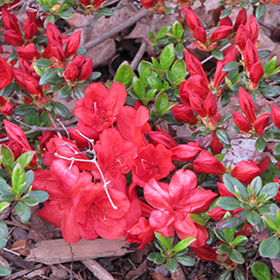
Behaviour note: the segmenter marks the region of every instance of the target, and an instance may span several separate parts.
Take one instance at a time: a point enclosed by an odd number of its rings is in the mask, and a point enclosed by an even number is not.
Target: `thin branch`
[[[131,26],[141,19],[142,18],[146,16],[149,12],[147,9],[144,8],[141,10],[135,15],[131,17],[107,33],[92,41],[82,46],[82,48],[84,48],[87,50],[89,50],[108,39],[120,32],[124,29]]]

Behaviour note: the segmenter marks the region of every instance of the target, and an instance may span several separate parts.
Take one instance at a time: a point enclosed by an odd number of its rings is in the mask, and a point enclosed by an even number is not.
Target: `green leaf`
[[[274,198],[277,194],[279,186],[279,184],[277,183],[269,183],[265,185],[262,189],[260,193],[266,193],[266,194],[265,198],[269,198],[268,197]]]
[[[156,35],[156,39],[160,39],[166,36],[169,31],[170,31],[171,27],[172,26],[165,26],[161,28]]]
[[[234,270],[234,276],[235,280],[245,280],[245,276],[243,272],[238,268]]]
[[[3,144],[1,144],[1,153],[2,159],[1,161],[5,168],[9,171],[11,172],[14,161],[14,157],[13,153],[10,148]]]
[[[140,78],[145,88],[148,84],[148,78],[152,76],[153,72],[152,68],[150,67],[148,68],[146,68],[143,72],[142,70],[142,75],[141,73]]]
[[[28,151],[26,152],[19,157],[18,158],[15,163],[14,165],[18,164],[18,163],[24,168],[25,168],[29,165],[33,158],[35,154],[35,152],[33,151]]]
[[[91,76],[87,79],[89,80],[93,80],[98,79],[101,75],[101,73],[96,71],[95,71],[93,72],[92,72]]]
[[[25,172],[23,167],[18,163],[17,163],[14,168],[12,174],[11,178],[12,180],[12,185],[16,195],[18,196],[20,195],[25,184]]]
[[[194,266],[195,263],[194,259],[189,256],[179,256],[175,255],[174,259],[181,264],[185,266]]]
[[[175,49],[175,53],[178,59],[183,59],[184,57],[184,45],[181,43],[180,43],[176,45]]]
[[[168,44],[162,51],[162,52],[160,56],[160,64],[162,69],[168,69],[172,64],[175,58],[175,52],[174,45],[172,44]]]
[[[14,114],[18,116],[24,116],[32,112],[36,107],[36,106],[28,104],[20,104],[20,105],[16,107],[13,111],[13,115]]]
[[[33,41],[34,44],[41,44],[47,41],[47,39],[46,35],[38,35],[40,36],[36,36],[36,37]]]
[[[262,181],[261,177],[257,176],[259,177],[255,177],[252,181],[249,186],[250,193],[254,195],[255,196],[257,196],[262,188]]]
[[[218,201],[216,202],[218,206],[225,210],[230,211],[235,210],[239,208],[240,208],[240,201],[235,198],[231,197],[220,197]]]
[[[6,209],[9,205],[9,203],[7,202],[1,202],[0,205],[0,213]]]
[[[214,230],[215,235],[222,241],[226,243],[230,242],[229,241],[227,237],[223,231],[218,229],[215,227]]]
[[[141,99],[145,97],[145,88],[143,83],[140,78],[134,77],[133,80],[133,89],[136,95]]]
[[[272,236],[262,241],[259,247],[259,251],[261,256],[264,257],[269,258],[274,256],[279,253],[280,249],[280,246],[278,237],[274,236]]]
[[[37,198],[40,203],[44,202],[44,201],[48,200],[49,196],[49,194],[47,192],[43,191],[31,191],[29,197],[33,197]]]
[[[11,270],[8,268],[0,264],[0,276],[6,276],[11,274]]]
[[[105,7],[103,8],[99,8],[97,12],[102,15],[107,16],[105,17],[110,17],[114,15],[114,14],[113,10]]]
[[[27,196],[29,197],[25,197],[23,200],[23,201],[26,205],[31,207],[39,204],[39,200],[35,197]]]
[[[231,13],[231,8],[230,7],[226,9],[225,9],[220,16],[220,20],[221,19],[228,17]]]
[[[153,259],[155,260],[153,260],[155,264],[160,265],[164,263],[165,263],[166,259],[160,255],[158,255],[158,256]]]
[[[260,223],[261,222],[261,218],[259,214],[254,210],[253,210],[249,212],[247,216],[247,218],[248,222],[252,225],[256,225]]]
[[[169,258],[166,262],[166,266],[167,270],[173,273],[177,270],[178,264],[178,262],[173,258]]]
[[[26,223],[27,223],[31,215],[31,211],[30,209],[27,205],[22,202],[18,202],[16,206],[15,207],[15,212],[17,216],[20,220],[21,222]]]
[[[277,60],[277,56],[274,56],[268,63],[265,69],[265,74],[269,75],[270,74],[272,73],[276,66]]]
[[[155,107],[156,112],[160,115],[161,115],[167,112],[170,108],[169,104],[167,103],[169,102],[167,94],[164,92],[162,92],[158,94],[155,100],[154,109]]]
[[[59,91],[59,98],[63,99],[68,97],[70,96],[72,91],[72,87],[66,85],[62,87],[61,87]]]
[[[161,90],[163,86],[160,78],[156,77],[149,77],[148,79],[148,83],[151,88],[153,89],[157,89],[157,91],[160,91]]]
[[[175,245],[172,250],[176,252],[179,251],[186,249],[192,242],[196,240],[196,238],[194,237],[189,237],[187,238],[186,238],[182,240],[177,244],[176,243],[176,247]]]
[[[73,15],[73,13],[65,10],[66,11],[59,12],[58,15],[60,17],[63,19],[71,19]]]
[[[229,258],[234,262],[240,264],[244,263],[245,261],[241,253],[235,249],[232,249],[229,255]]]
[[[50,84],[54,85],[63,83],[64,82],[65,82],[64,78],[59,77],[58,74],[58,69],[56,68],[50,68],[52,69],[48,69],[41,77],[39,81],[39,83],[42,87],[42,85]]]
[[[61,103],[59,102],[52,101],[51,104],[58,114],[67,119],[69,119],[71,116],[69,111],[67,107]]]
[[[172,31],[176,39],[181,39],[183,35],[184,30],[182,25],[176,20],[173,25],[172,27]]]
[[[217,49],[214,49],[212,52],[213,57],[218,60],[223,60],[224,58],[223,52]]]
[[[224,174],[223,176],[223,180],[225,185],[229,191],[233,194],[236,194],[236,189],[237,187],[238,191],[242,196],[244,200],[245,199],[249,197],[248,194],[248,192],[241,182],[237,179],[227,174]]]
[[[38,59],[33,63],[36,65],[40,67],[48,67],[53,65],[54,63],[54,62],[48,59],[42,58]]]
[[[6,239],[8,238],[9,232],[6,224],[1,220],[0,221],[0,239]]]
[[[170,245],[170,243],[167,238],[166,238],[160,233],[154,232],[155,236],[161,243],[165,248],[170,249],[172,248],[172,242]]]
[[[223,94],[221,103],[223,107],[227,105],[228,104],[230,100],[230,96],[229,95],[227,92],[223,92],[225,93]]]
[[[251,7],[250,6],[247,2],[243,1],[238,4],[243,8],[247,10]]]
[[[261,92],[264,96],[268,98],[269,97],[277,97],[279,95],[275,90],[273,87],[269,86],[263,86],[261,87],[260,88]]]
[[[124,61],[118,68],[116,72],[116,74],[114,78],[114,82],[117,81],[125,85],[126,88],[130,85],[135,75],[132,69],[128,63],[127,61]]]
[[[179,86],[181,82],[185,77],[186,73],[186,66],[184,61],[182,60],[177,60],[173,65],[171,69],[172,77],[175,83],[175,86]]]
[[[226,270],[216,279],[219,280],[228,280],[232,279],[231,276],[231,271]]]
[[[158,252],[152,252],[148,254],[147,259],[151,261],[154,261],[154,259],[162,255]]]
[[[246,236],[240,235],[236,237],[232,243],[233,245],[237,246],[241,246],[245,245],[248,241],[248,238]]]
[[[266,144],[266,142],[263,137],[259,137],[256,142],[255,145],[256,150],[261,153],[265,150]]]
[[[254,276],[259,280],[270,280],[270,271],[268,267],[264,263],[260,262],[254,262],[251,268],[251,270]]]
[[[231,247],[229,245],[225,244],[223,244],[223,243],[219,245],[219,248],[216,252],[219,254],[227,254],[231,251]]]
[[[224,129],[217,129],[216,131],[216,135],[220,142],[224,144],[230,145],[230,139],[227,133]]]
[[[231,62],[227,63],[223,68],[222,71],[225,72],[229,72],[238,68],[241,64],[238,62]]]
[[[267,57],[271,54],[271,51],[269,50],[260,50],[262,51],[258,51],[258,53],[259,59],[263,59]]]
[[[256,9],[255,16],[256,20],[257,20],[261,19],[264,15],[266,11],[267,8],[266,5],[265,5],[261,3],[260,4]]]
[[[30,171],[26,172],[25,177],[25,181],[26,183],[22,191],[23,192],[28,191],[26,190],[30,187],[34,180],[34,172],[32,170],[28,170]]]
[[[138,68],[138,72],[140,76],[141,76],[143,72],[147,69],[152,67],[152,64],[150,62],[142,60],[139,64]]]
[[[46,28],[47,23],[50,22],[54,24],[55,24],[55,17],[52,15],[51,15],[47,17],[44,22],[44,28]],[[41,8],[42,10],[42,5]]]

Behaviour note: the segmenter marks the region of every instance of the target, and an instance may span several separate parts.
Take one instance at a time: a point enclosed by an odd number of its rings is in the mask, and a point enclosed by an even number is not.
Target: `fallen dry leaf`
[[[171,278],[167,278],[162,275],[163,274],[157,273],[150,273],[151,277],[152,275],[153,280],[168,280]]]
[[[10,248],[10,250],[11,250],[19,254],[24,256],[28,256],[30,253],[30,245],[27,241],[23,240],[19,240],[15,242],[14,242]]]

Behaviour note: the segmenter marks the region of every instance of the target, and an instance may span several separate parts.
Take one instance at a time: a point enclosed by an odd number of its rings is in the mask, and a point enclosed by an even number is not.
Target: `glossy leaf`
[[[280,245],[278,237],[274,236],[272,236],[262,241],[259,247],[260,256],[269,258],[274,256],[279,253],[280,249]]]
[[[173,273],[177,270],[178,266],[178,262],[173,258],[169,258],[166,262],[166,267],[169,271]]]
[[[160,56],[160,64],[162,69],[167,69],[171,66],[174,61],[175,57],[175,52],[174,45],[172,44],[168,44],[162,51],[161,55]]]
[[[254,262],[251,268],[251,270],[254,276],[259,280],[270,280],[270,271],[266,264],[265,264],[261,262]]]
[[[127,61],[124,61],[118,68],[116,72],[116,74],[114,78],[114,81],[117,81],[123,84],[127,88],[131,83],[135,75],[132,69]]]
[[[186,238],[182,240],[177,244],[174,246],[172,250],[175,252],[183,250],[187,248],[192,242],[196,240],[196,238],[194,237],[189,237],[187,238]]]

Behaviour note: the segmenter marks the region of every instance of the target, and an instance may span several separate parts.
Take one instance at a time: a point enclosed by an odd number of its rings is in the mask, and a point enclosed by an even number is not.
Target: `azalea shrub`
[[[156,251],[149,254],[147,258],[158,264],[165,263],[170,272],[175,272],[179,264],[194,266],[194,261],[188,254],[189,246],[201,261],[213,261],[225,268],[219,279],[245,279],[243,263],[251,261],[252,273],[259,279],[270,279],[270,270],[261,262],[256,262],[257,256],[270,259],[275,270],[279,273],[280,251],[280,182],[279,145],[280,109],[276,102],[270,102],[265,111],[258,107],[257,98],[275,100],[279,97],[280,81],[276,56],[266,61],[269,51],[258,51],[259,37],[258,20],[264,15],[268,1],[221,1],[222,10],[217,28],[211,34],[203,27],[199,18],[192,9],[193,1],[178,1],[187,24],[195,40],[186,46],[186,31],[178,21],[161,29],[155,34],[150,31],[148,40],[158,54],[149,61],[141,60],[135,72],[126,61],[119,66],[113,79],[105,84],[93,81],[102,74],[93,70],[92,58],[86,59],[84,49],[80,47],[81,30],[65,38],[54,24],[58,18],[67,19],[79,8],[89,13],[112,15],[114,10],[102,7],[103,1],[82,1],[78,3],[40,0],[38,10],[28,9],[22,30],[15,15],[19,2],[0,1],[5,42],[13,47],[13,53],[5,52],[5,61],[0,55],[0,106],[4,129],[1,133],[0,160],[0,212],[10,212],[23,223],[29,223],[32,207],[41,203],[37,214],[60,229],[65,242],[75,243],[82,239],[93,240],[100,238],[112,240],[124,237],[127,242],[139,244],[139,251],[154,240]],[[226,155],[235,153],[234,138],[252,143],[259,156],[228,161]],[[193,53],[194,48],[207,52],[216,60],[215,74],[210,78],[205,71],[202,63]],[[69,129],[62,123],[71,116],[67,107],[54,99],[55,95],[60,99],[76,99],[74,114],[78,119],[77,125]],[[173,9],[166,7],[164,1],[143,1],[142,5],[152,13],[167,14]],[[180,142],[167,128],[181,127],[193,133],[188,141]],[[8,236],[8,227],[0,220],[0,248],[5,248]],[[234,22],[229,16],[236,5],[240,10]],[[239,111],[231,110],[231,98],[238,101]],[[247,17],[249,5],[257,5],[255,13]],[[1,268],[3,276],[11,272]],[[235,133],[230,133],[229,124]]]

